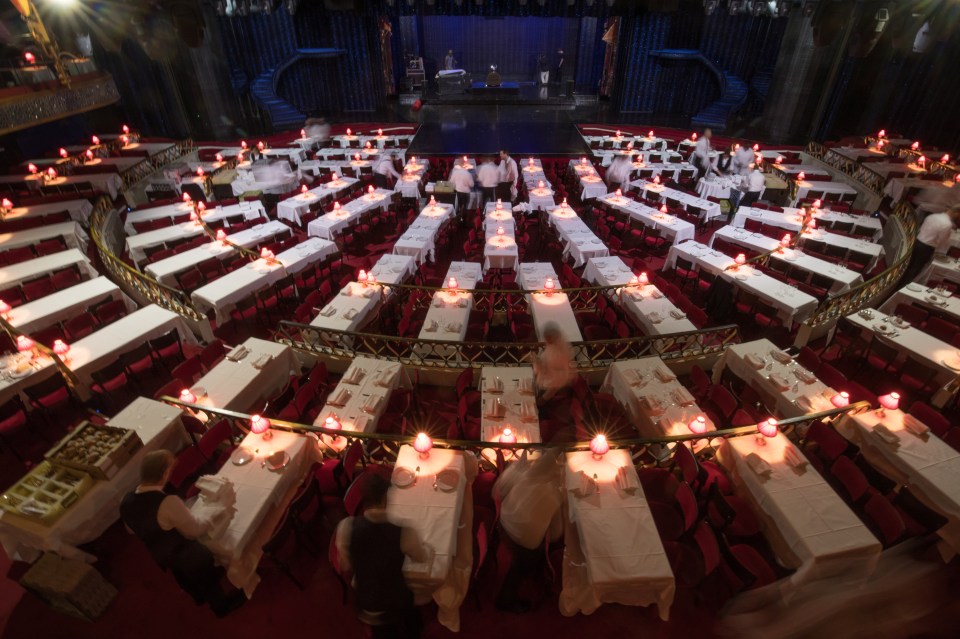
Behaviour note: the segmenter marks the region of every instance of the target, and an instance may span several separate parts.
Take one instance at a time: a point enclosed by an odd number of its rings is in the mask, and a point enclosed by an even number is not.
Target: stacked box
[[[64,613],[90,621],[94,621],[102,614],[117,595],[117,589],[102,577],[98,571],[88,564],[76,560],[66,559],[48,551],[21,578],[20,583],[23,587],[40,597],[54,609]]]

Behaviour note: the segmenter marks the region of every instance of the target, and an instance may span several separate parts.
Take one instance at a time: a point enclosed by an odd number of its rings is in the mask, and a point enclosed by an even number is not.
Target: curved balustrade
[[[275,336],[277,341],[310,354],[341,358],[367,356],[424,368],[462,369],[489,366],[515,366],[528,364],[542,347],[541,342],[444,341],[357,332],[322,329],[304,324],[282,321]],[[663,335],[648,335],[628,338],[572,343],[575,365],[582,371],[607,367],[616,361],[657,355],[666,360],[719,354],[727,345],[741,341],[737,325],[725,325],[696,331]]]
[[[163,284],[127,264],[113,253],[104,240],[102,234],[106,216],[112,212],[112,203],[105,195],[96,200],[90,219],[90,236],[95,244],[103,265],[116,281],[123,284],[134,292],[142,301],[155,304],[174,312],[196,323],[205,323],[209,328],[209,323],[205,315],[194,307],[188,294],[175,288]]]
[[[52,349],[38,342],[34,341],[33,346],[37,352],[50,358],[66,382],[71,391],[78,396],[79,380],[75,374]],[[2,318],[0,318],[0,326],[10,337],[15,345],[17,342],[17,338],[21,336],[30,337]]]
[[[806,153],[852,178],[859,184],[878,196],[883,198],[883,193],[886,182],[886,178],[869,168],[869,163],[860,163],[845,157],[835,152],[831,149],[817,142],[809,142],[806,148]],[[791,197],[796,195],[796,181],[791,183]]]
[[[413,443],[415,435],[403,435],[335,430],[309,424],[303,424],[270,418],[272,429],[315,435],[325,444],[333,442],[334,446],[324,445],[318,446],[325,457],[336,457],[354,441],[363,442],[365,456],[371,460],[395,462],[400,446]],[[753,425],[696,434],[692,433],[654,438],[612,438],[608,440],[611,448],[628,448],[635,463],[642,466],[667,465],[670,460],[659,454],[663,447],[689,442],[696,443],[695,453],[702,458],[713,457],[723,441],[732,437],[757,436],[757,427]],[[490,451],[503,451],[505,458],[522,450],[548,450],[572,451],[589,449],[589,442],[559,443],[508,443],[435,438],[431,435],[433,447],[460,450],[475,454],[478,458],[492,461]],[[846,414],[858,414],[871,409],[868,402],[860,402],[841,407],[778,421],[780,431],[798,441],[802,441],[808,426],[815,421],[836,419]],[[197,414],[205,414],[210,424],[224,418],[230,423],[235,435],[242,436],[248,434],[251,415],[198,404],[185,403],[176,398],[162,396],[162,401]],[[424,432],[430,432],[429,427],[424,427]]]

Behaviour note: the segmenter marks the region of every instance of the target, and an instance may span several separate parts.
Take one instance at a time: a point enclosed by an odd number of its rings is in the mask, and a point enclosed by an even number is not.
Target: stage
[[[572,105],[566,108],[529,105],[439,105],[435,103],[426,103],[419,113],[421,127],[409,146],[408,154],[419,155],[437,154],[474,155],[494,154],[505,147],[516,157],[523,155],[562,155],[579,156],[587,153],[589,149],[575,127],[575,122],[583,121],[585,113]]]
[[[504,80],[499,87],[487,87],[483,81],[472,82],[470,87],[461,93],[440,93],[435,80],[428,82],[428,87],[419,96],[425,104],[440,105],[519,105],[542,106],[574,106],[581,102],[595,102],[597,96],[576,96],[570,87],[553,84],[542,86],[531,80]]]

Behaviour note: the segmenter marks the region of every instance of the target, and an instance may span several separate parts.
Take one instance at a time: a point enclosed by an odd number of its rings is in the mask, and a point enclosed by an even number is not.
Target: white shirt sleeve
[[[922,223],[917,236],[917,240],[935,248],[938,253],[945,253],[949,248],[953,225],[948,215],[943,213],[929,215]]]
[[[182,499],[173,495],[165,497],[158,510],[157,520],[161,528],[165,530],[175,529],[188,539],[196,539],[212,527],[212,522],[198,520],[186,506]]]

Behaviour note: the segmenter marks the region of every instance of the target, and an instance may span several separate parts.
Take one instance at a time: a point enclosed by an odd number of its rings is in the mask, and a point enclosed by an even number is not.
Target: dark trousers
[[[495,193],[496,187],[479,187],[482,195],[481,202],[481,211],[485,208],[487,202],[494,201],[495,199]]]
[[[374,183],[376,187],[385,189],[390,187],[389,186],[387,175],[379,173],[374,173],[373,178]]]
[[[385,614],[377,625],[371,625],[371,635],[373,639],[420,639],[422,632],[422,619],[419,611],[412,605],[409,609]]]
[[[511,549],[512,557],[511,565],[506,574],[496,600],[497,605],[503,607],[509,607],[519,602],[520,589],[525,579],[542,573],[545,562],[544,546],[532,550],[520,546],[504,534],[503,539]]]
[[[562,86],[562,78],[563,76],[562,71],[562,67],[558,66],[553,69],[552,78],[553,82],[558,85]]]
[[[931,246],[917,240],[914,245],[911,257],[903,276],[898,284],[898,288],[903,286],[913,281],[924,269],[928,265],[936,251],[935,247]]]
[[[692,156],[691,163],[696,170],[695,182],[697,181],[705,175],[707,171],[707,167],[706,167],[701,159],[697,156]]]
[[[728,216],[728,221],[729,223],[739,208],[743,206],[750,206],[756,202],[759,198],[761,192],[753,191],[745,193],[735,189],[731,189],[730,198],[731,207]]]

